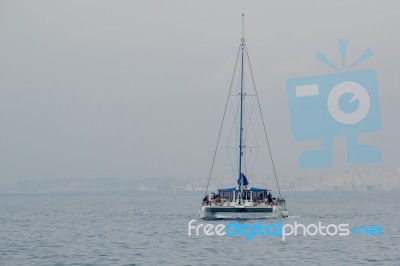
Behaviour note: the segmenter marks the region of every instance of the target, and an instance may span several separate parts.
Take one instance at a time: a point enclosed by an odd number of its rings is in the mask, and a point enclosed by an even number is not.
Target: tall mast
[[[240,183],[240,191],[242,196],[243,188],[242,165],[243,157],[243,98],[244,96],[243,91],[244,83],[243,78],[244,80],[244,48],[245,44],[244,33],[244,14],[242,14],[242,29],[241,50],[241,65],[240,86],[240,129],[239,158],[239,174],[238,172]]]

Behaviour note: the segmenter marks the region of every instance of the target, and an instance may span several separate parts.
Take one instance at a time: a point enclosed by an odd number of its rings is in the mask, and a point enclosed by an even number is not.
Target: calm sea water
[[[400,193],[380,192],[288,192],[284,194],[288,202],[289,211],[293,218],[281,220],[290,223],[298,222],[306,224],[322,222],[324,224],[337,223],[347,223],[354,227],[364,225],[379,225],[384,228],[384,236],[357,236],[339,237],[303,236],[291,237],[284,241],[277,237],[268,237],[258,236],[249,241],[245,237],[217,236],[208,237],[203,235],[196,237],[187,235],[187,223],[193,218],[197,219],[197,223],[204,222],[197,218],[197,213],[202,197],[201,193],[193,192],[144,192],[100,193],[0,194],[0,265],[250,265],[356,265],[360,264],[381,265],[400,265]],[[216,224],[233,222],[217,220],[208,222]],[[257,221],[241,221],[255,224]]]

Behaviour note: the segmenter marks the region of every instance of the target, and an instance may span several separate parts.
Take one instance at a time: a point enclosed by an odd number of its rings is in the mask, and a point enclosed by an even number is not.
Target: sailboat
[[[244,36],[244,14],[242,14],[242,36],[237,54],[234,72],[228,96],[215,150],[206,190],[199,213],[200,218],[206,219],[225,218],[232,218],[281,217],[288,218],[288,213],[285,200],[281,194],[266,128],[263,117],[256,87]],[[254,97],[253,104],[258,105],[261,116],[262,126],[267,144],[268,157],[270,158],[275,178],[278,191],[278,197],[273,196],[271,189],[250,186],[250,181],[248,177],[251,171],[247,168],[248,162],[247,157],[249,154],[248,149],[251,149],[247,135],[248,129],[254,128],[251,119],[248,115],[252,113],[248,111],[246,97]],[[236,97],[235,105],[237,106],[234,116],[235,139],[234,154],[235,152],[235,172],[233,180],[237,181],[235,187],[224,188],[220,188],[215,192],[209,193],[210,180],[212,175],[217,152],[226,115],[228,105],[230,97]],[[254,90],[251,94],[247,89],[245,80],[246,66],[249,71],[251,80],[251,86]],[[233,90],[234,84],[233,80],[239,72],[238,78],[237,91]],[[251,107],[251,111],[255,108]]]

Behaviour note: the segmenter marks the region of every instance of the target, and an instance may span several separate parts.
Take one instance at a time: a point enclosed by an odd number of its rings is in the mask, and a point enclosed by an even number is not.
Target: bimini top
[[[238,187],[234,187],[232,188],[228,188],[218,189],[219,192],[225,192],[234,191],[238,191],[239,189]],[[265,191],[265,192],[269,191],[268,189],[264,189],[252,187],[249,189],[245,189],[245,191],[256,191],[260,192],[261,191]]]

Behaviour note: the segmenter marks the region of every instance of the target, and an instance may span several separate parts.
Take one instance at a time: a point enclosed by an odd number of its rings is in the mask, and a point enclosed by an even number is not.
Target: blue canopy
[[[218,189],[219,192],[223,192],[234,191],[238,190],[238,188],[233,187],[235,188],[230,188]]]
[[[252,187],[251,186],[250,191],[270,191],[268,189],[264,189]]]
[[[224,192],[235,191],[240,190],[236,187],[232,188],[228,188],[218,189],[219,192]],[[264,189],[252,187],[251,188],[247,190],[252,191],[258,191],[256,192],[265,191],[265,192],[270,190],[267,189]]]

